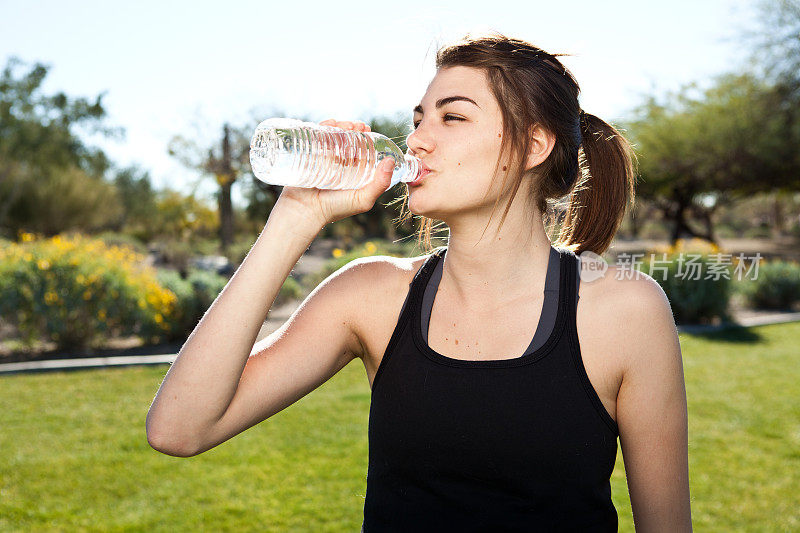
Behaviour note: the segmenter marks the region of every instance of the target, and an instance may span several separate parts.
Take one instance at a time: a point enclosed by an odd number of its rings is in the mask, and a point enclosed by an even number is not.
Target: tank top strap
[[[410,300],[422,299],[425,289],[428,285],[430,279],[436,269],[437,264],[441,261],[446,252],[446,248],[442,247],[434,251],[425,261],[422,266],[415,275],[410,285],[409,296]]]
[[[574,326],[576,315],[579,294],[580,274],[581,262],[580,258],[573,252],[567,249],[561,248],[560,251],[563,260],[561,265],[566,269],[564,279],[568,281],[562,288],[564,289],[562,296],[566,305],[568,322]]]
[[[422,294],[427,283],[436,266],[436,262],[440,259],[440,254],[443,254],[442,249],[438,249],[433,252],[425,261],[412,280],[409,284],[409,289],[398,316],[397,330],[411,320],[414,313],[414,309],[413,305],[416,298],[422,298]]]

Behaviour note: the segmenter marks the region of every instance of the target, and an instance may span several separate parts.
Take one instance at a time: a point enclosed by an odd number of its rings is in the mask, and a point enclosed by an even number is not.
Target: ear
[[[530,129],[530,138],[531,144],[526,163],[525,170],[529,170],[545,161],[550,154],[555,144],[555,136],[550,132],[541,127],[539,124],[534,124]]]

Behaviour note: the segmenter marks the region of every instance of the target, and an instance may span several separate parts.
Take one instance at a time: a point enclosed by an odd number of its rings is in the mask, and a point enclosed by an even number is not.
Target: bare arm
[[[391,164],[377,170],[368,184],[357,190],[325,190],[284,187],[264,229],[242,264],[190,335],[163,381],[147,415],[146,428],[148,441],[154,449],[176,456],[192,456],[211,448],[272,415],[317,387],[351,360],[359,346],[350,317],[358,287],[363,285],[364,271],[356,261],[327,279],[312,293],[283,327],[254,347],[257,334],[280,288],[299,258],[325,224],[369,210],[389,185],[393,168]],[[369,129],[362,123],[356,124],[342,123],[346,129]],[[367,275],[375,270],[367,267]]]
[[[146,424],[148,439],[153,447],[172,455],[189,455],[195,453],[204,434],[222,417],[234,396],[240,378],[261,326],[279,290],[298,260],[321,228],[307,218],[288,210],[274,209],[258,239],[240,267],[200,321],[183,346],[163,381],[147,415]]]
[[[686,394],[679,340],[668,300],[662,289],[650,276],[628,283],[622,323],[625,331],[620,333],[627,339],[626,366],[617,401],[617,420],[635,526],[638,532],[692,532],[690,504],[688,461],[688,425]]]

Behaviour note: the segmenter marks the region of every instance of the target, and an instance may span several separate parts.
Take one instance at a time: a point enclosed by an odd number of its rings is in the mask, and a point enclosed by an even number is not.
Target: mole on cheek
[[[506,171],[507,170],[507,166],[503,166],[503,171]]]

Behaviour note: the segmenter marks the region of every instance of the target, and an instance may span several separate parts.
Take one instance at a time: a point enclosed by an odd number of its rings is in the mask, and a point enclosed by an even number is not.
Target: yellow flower
[[[48,260],[42,259],[37,262],[38,268],[41,270],[48,270],[51,266]]]
[[[334,248],[336,249],[333,249],[332,254],[334,258],[338,258],[342,256],[344,251],[338,248]]]
[[[367,252],[371,254],[375,252],[377,248],[375,244],[373,242],[369,241],[365,243],[365,248]]]
[[[106,312],[104,309],[100,309],[98,313],[98,318],[101,320],[105,320],[107,315],[106,316]]]
[[[49,305],[50,305],[57,302],[58,300],[58,295],[53,291],[47,291],[44,296],[45,302]]]
[[[35,235],[31,233],[22,232],[20,236],[22,242],[31,242],[31,241],[35,240]]]
[[[83,293],[83,299],[88,301],[92,297],[92,293],[88,290]]]
[[[160,313],[156,313],[154,317],[155,321],[159,324],[160,324],[164,321],[163,317]]]

